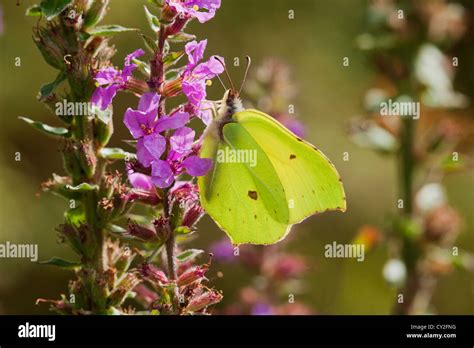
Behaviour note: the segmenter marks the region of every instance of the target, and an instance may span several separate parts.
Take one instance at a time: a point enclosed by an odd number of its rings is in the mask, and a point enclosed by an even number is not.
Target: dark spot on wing
[[[297,157],[293,154],[291,154],[289,158],[291,159],[289,160],[294,159]]]
[[[257,215],[254,215],[254,218],[257,219]]]
[[[227,209],[230,211],[228,212],[231,212],[231,208]]]
[[[315,194],[315,192],[316,191],[312,190],[312,193]]]
[[[256,200],[258,199],[258,195],[256,191],[250,191],[249,189],[248,194],[248,195],[251,199]]]
[[[217,194],[216,194],[218,198],[220,195],[218,192]]]
[[[300,138],[299,137],[295,138],[298,139],[296,140],[301,142],[304,141]]]

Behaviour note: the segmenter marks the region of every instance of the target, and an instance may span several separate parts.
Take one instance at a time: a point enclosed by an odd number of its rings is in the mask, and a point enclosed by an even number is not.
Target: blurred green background
[[[363,113],[362,97],[374,78],[370,64],[354,47],[354,37],[363,30],[364,0],[225,0],[214,20],[202,25],[193,22],[188,31],[196,34],[199,39],[208,38],[207,55],[220,54],[230,61],[235,57],[252,56],[255,67],[267,57],[277,57],[290,65],[298,92],[295,103],[297,112],[306,126],[308,140],[318,146],[335,164],[343,178],[348,199],[348,210],[345,214],[332,213],[315,216],[295,228],[289,249],[310,259],[310,269],[307,275],[308,290],[302,299],[318,313],[339,314],[389,314],[396,294],[383,279],[381,270],[386,259],[386,250],[380,247],[367,255],[365,261],[324,259],[324,245],[333,241],[344,243],[353,239],[359,227],[365,224],[383,225],[387,215],[396,210],[397,188],[396,169],[393,160],[359,148],[351,143],[345,135],[345,124],[349,118]],[[65,201],[47,194],[37,195],[40,183],[53,173],[63,174],[57,142],[39,134],[19,120],[18,115],[54,124],[51,113],[35,99],[40,86],[55,79],[53,71],[43,60],[31,38],[31,29],[35,24],[35,19],[24,17],[25,9],[36,2],[23,0],[18,8],[13,0],[1,0],[4,14],[4,32],[0,39],[0,147],[0,242],[38,243],[40,261],[56,255],[72,259],[72,253],[57,243],[54,228],[61,222]],[[38,265],[24,259],[17,261],[0,259],[0,314],[48,313],[47,306],[34,306],[37,298],[56,298],[67,290],[68,273],[53,267]],[[472,274],[458,270],[441,279],[432,302],[440,314],[474,314],[474,280]],[[464,215],[465,225],[457,244],[461,248],[474,252],[474,184],[472,173],[450,177],[447,182],[450,203]],[[144,0],[112,0],[110,13],[104,22],[148,30],[143,10]],[[248,279],[248,275],[234,266],[224,271],[224,277],[213,282],[216,287],[225,291],[224,305]],[[122,93],[114,102],[116,131],[112,145],[122,146],[121,140],[130,138],[121,121],[125,107],[136,105],[136,98]],[[118,50],[113,62],[120,66],[125,55],[141,46],[142,42],[136,33],[124,33],[113,40]],[[223,236],[207,216],[202,220],[196,246],[204,246]],[[214,100],[220,98],[223,90],[215,83],[210,92]],[[243,73],[242,68],[231,67],[231,73],[238,81]],[[342,57],[350,57],[350,67],[342,67]],[[295,10],[295,20],[288,20],[288,9]],[[21,67],[14,67],[14,57],[21,57]],[[347,163],[341,158],[346,150],[351,156]],[[21,161],[15,161],[15,152],[21,152]]]

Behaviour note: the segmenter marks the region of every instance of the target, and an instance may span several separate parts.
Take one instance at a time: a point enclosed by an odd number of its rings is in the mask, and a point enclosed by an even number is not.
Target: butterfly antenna
[[[246,56],[247,63],[245,73],[242,81],[241,84],[239,91],[239,96],[247,79],[247,77],[251,64],[251,60],[250,56]]]
[[[231,89],[234,91],[236,91],[235,87],[229,74],[225,64],[224,63],[219,57],[215,56],[214,57],[215,59],[219,61],[219,62],[223,67],[228,80],[229,80],[230,86],[231,84]]]
[[[225,85],[219,75],[216,75],[216,76],[220,82],[225,91],[227,91],[227,89]]]

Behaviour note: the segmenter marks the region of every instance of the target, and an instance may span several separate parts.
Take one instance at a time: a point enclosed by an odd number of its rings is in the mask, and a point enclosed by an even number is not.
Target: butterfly
[[[329,159],[313,145],[298,137],[272,117],[258,110],[245,109],[239,96],[242,86],[237,93],[226,69],[225,70],[232,87],[226,91],[218,113],[203,135],[200,157],[212,159],[214,165],[205,176],[198,177],[201,203],[206,212],[229,237],[234,245],[245,244],[257,244],[262,245],[273,244],[285,238],[290,231],[292,226],[317,213],[336,210],[346,211],[346,200],[343,185],[337,170]],[[250,65],[250,57],[248,61],[245,79]]]

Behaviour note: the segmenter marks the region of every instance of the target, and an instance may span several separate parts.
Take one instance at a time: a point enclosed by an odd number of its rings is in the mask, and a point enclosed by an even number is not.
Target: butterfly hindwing
[[[277,242],[285,236],[289,229],[288,223],[289,213],[286,203],[283,188],[270,161],[261,148],[245,129],[236,123],[229,123],[223,127],[224,139],[220,140],[209,136],[204,139],[201,155],[204,158],[212,158],[214,162],[213,167],[206,176],[197,178],[201,193],[201,202],[205,210],[213,219],[229,236],[233,244],[249,243],[254,244],[271,244]],[[251,161],[248,153],[246,162],[236,157],[239,150],[253,151],[256,161]],[[233,150],[235,157],[229,156]]]
[[[286,199],[289,203],[289,224],[295,224],[316,213],[334,210],[345,211],[346,207],[345,193],[338,173],[328,158],[312,145],[299,138],[271,117],[256,110],[246,110],[235,114],[233,118],[239,124],[252,136],[270,160],[285,191]]]

